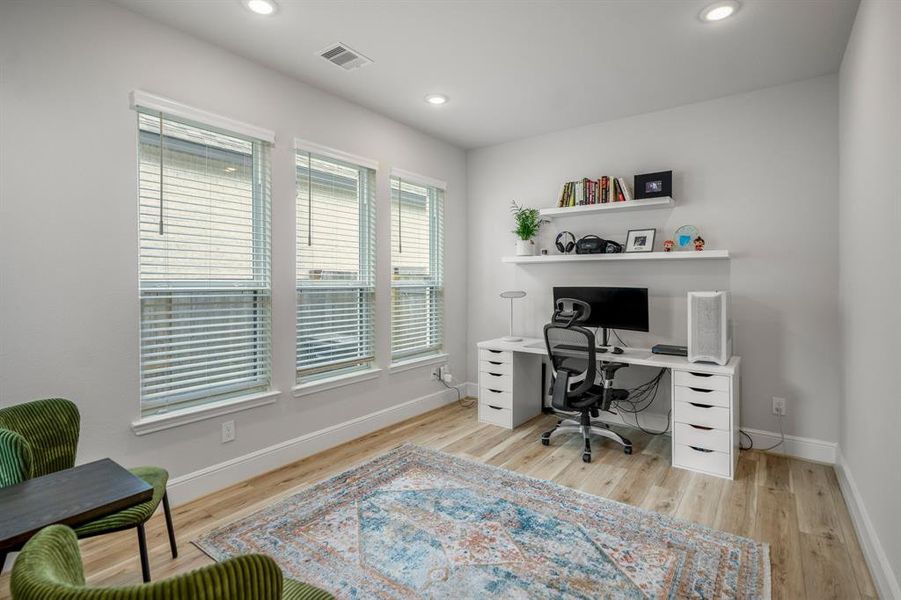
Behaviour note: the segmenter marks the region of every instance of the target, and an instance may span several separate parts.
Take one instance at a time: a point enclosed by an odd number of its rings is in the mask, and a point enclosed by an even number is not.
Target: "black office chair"
[[[584,440],[583,462],[591,462],[591,449],[590,438],[592,434],[611,439],[622,445],[626,454],[632,454],[632,445],[630,441],[611,430],[607,424],[591,418],[597,418],[601,410],[608,411],[613,402],[625,400],[630,396],[627,390],[613,388],[615,372],[629,365],[613,362],[604,362],[598,367],[595,336],[592,331],[577,324],[587,319],[589,308],[584,302],[568,300],[576,307],[568,313],[561,312],[562,303],[555,312],[554,321],[544,326],[544,333],[547,349],[553,372],[552,397],[552,408],[564,413],[579,412],[579,420],[562,417],[555,428],[541,435],[542,445],[548,446],[552,437],[564,433],[581,433]],[[596,381],[600,374],[600,386]]]

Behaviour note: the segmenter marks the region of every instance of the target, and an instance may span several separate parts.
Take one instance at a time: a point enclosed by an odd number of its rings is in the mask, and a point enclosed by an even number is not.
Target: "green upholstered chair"
[[[0,409],[0,488],[75,466],[80,426],[80,414],[75,404],[66,399],[54,398],[33,401]],[[134,528],[137,532],[143,577],[145,582],[151,580],[144,525],[162,502],[164,509],[172,557],[177,558],[177,548],[166,489],[168,474],[164,469],[153,467],[138,467],[130,471],[153,487],[153,497],[146,502],[82,525],[75,529],[76,534],[82,538]],[[6,556],[0,556],[1,566]]]
[[[312,586],[284,578],[275,561],[264,555],[254,554],[237,557],[162,581],[138,586],[110,588],[86,588],[82,563],[75,532],[64,525],[53,525],[42,530],[25,545],[14,564],[10,580],[10,586],[13,600],[328,600],[333,598],[330,594]]]

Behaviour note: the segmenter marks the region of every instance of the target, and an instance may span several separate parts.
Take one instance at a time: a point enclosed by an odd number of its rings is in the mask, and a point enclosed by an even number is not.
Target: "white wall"
[[[0,406],[53,395],[75,400],[83,413],[79,461],[110,455],[126,465],[155,464],[179,476],[333,424],[444,390],[425,367],[310,396],[294,398],[294,188],[293,141],[295,136],[381,161],[378,177],[378,274],[381,287],[377,302],[379,355],[384,364],[388,356],[389,213],[388,170],[394,166],[447,181],[447,305],[447,323],[464,323],[466,316],[465,155],[455,147],[118,7],[104,3],[4,2],[0,7],[0,123],[0,171]],[[139,413],[136,156],[136,114],[128,107],[128,93],[135,87],[275,131],[278,139],[272,155],[273,211],[273,386],[282,393],[277,404],[237,413],[237,441],[220,445],[220,418],[139,437],[129,427]],[[446,342],[453,373],[464,374],[465,330],[449,326]]]
[[[901,516],[898,509],[901,496],[901,470],[898,458],[901,453],[901,394],[898,382],[897,342],[901,336],[901,255],[898,236],[901,229],[901,41],[901,3],[890,1],[864,1],[860,6],[840,72],[840,219],[842,236],[845,241],[840,257],[840,289],[841,333],[844,350],[840,442],[845,472],[856,484],[857,497],[845,495],[850,504],[861,502],[859,507],[871,522],[873,538],[863,530],[864,546],[883,596],[901,598]]]
[[[629,285],[649,287],[651,298],[651,334],[634,333],[624,336],[630,344],[648,347],[660,341],[686,343],[685,293],[693,289],[731,289],[736,353],[743,356],[741,423],[745,427],[779,431],[771,410],[772,395],[789,398],[786,433],[829,441],[837,441],[839,366],[837,288],[837,79],[834,75],[673,109],[569,130],[469,152],[467,156],[469,219],[469,298],[468,365],[471,381],[476,376],[475,342],[504,334],[508,308],[496,295],[503,289],[525,289],[529,295],[518,306],[520,332],[538,337],[550,313],[552,285]],[[509,206],[512,199],[532,207],[553,206],[563,181],[603,175],[624,175],[673,169],[675,208],[560,220],[546,226],[539,245],[551,249],[556,232],[565,228],[580,236],[591,232],[623,242],[628,229],[657,227],[657,249],[681,224],[696,224],[710,249],[727,249],[735,255],[730,262],[501,265],[500,257],[514,253]],[[647,379],[651,372],[631,373],[632,380]]]

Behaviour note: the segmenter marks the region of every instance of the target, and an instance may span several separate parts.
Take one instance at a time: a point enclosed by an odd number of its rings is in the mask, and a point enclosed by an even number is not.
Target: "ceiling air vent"
[[[319,55],[334,64],[346,70],[353,70],[372,63],[373,61],[342,43],[338,43],[330,46],[319,52]]]

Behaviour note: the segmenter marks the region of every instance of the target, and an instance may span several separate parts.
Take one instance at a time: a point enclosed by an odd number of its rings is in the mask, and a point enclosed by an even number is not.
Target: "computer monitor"
[[[555,306],[558,299],[571,298],[586,302],[590,307],[590,313],[587,320],[579,324],[584,326],[645,332],[649,331],[648,302],[648,288],[598,287],[554,287],[553,291]]]

